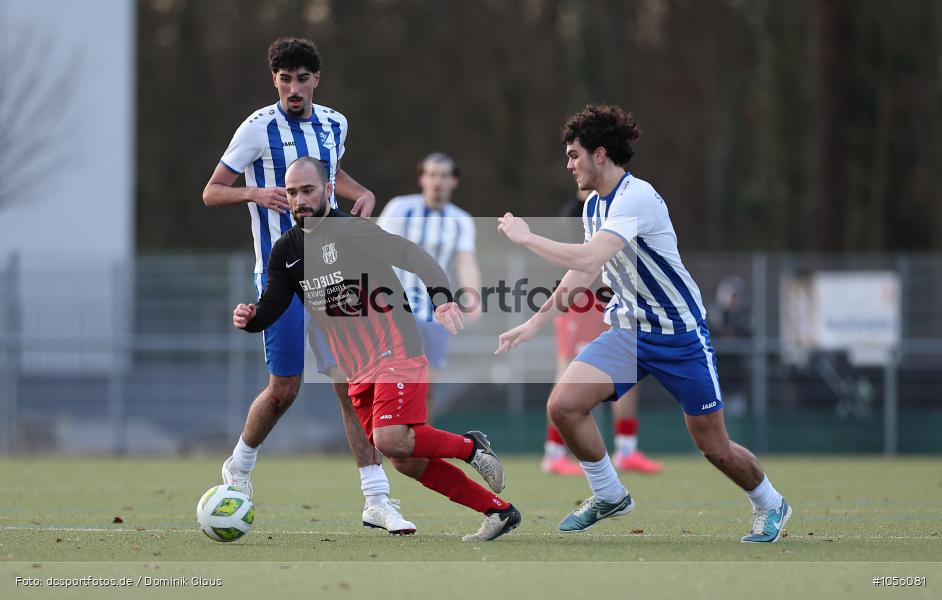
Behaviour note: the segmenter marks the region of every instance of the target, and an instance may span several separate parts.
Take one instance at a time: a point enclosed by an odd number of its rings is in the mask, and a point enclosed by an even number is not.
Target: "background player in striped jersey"
[[[616,470],[655,474],[662,471],[662,464],[647,457],[638,447],[638,427],[637,408],[639,397],[639,388],[635,386],[611,404],[613,421],[615,451],[612,460]],[[601,312],[593,309],[585,311],[571,310],[559,314],[553,320],[556,341],[557,381],[572,361],[585,346],[608,329]],[[541,470],[550,474],[574,476],[583,474],[581,467],[571,457],[558,430],[548,420]],[[573,230],[569,241],[580,239],[584,233],[580,218],[590,191],[579,190],[576,196],[569,199],[564,205],[559,215],[569,223],[579,218],[579,224]],[[593,284],[591,290],[597,290],[597,286]]]
[[[354,201],[352,213],[368,218],[375,204],[374,195],[339,168],[347,132],[347,118],[333,109],[313,103],[313,94],[320,81],[320,57],[314,44],[306,39],[280,38],[269,47],[268,56],[273,82],[280,98],[277,103],[255,110],[238,128],[203,192],[204,203],[209,207],[248,204],[255,251],[254,283],[259,296],[267,281],[267,265],[272,247],[294,224],[285,192],[286,166],[298,157],[313,156],[327,165],[329,178],[335,185],[337,195]],[[266,360],[270,373],[269,384],[253,401],[243,430],[230,458],[222,465],[223,482],[238,485],[251,496],[250,473],[256,462],[258,448],[299,393],[304,365],[304,312],[300,302],[295,300],[276,323],[264,333]],[[311,342],[319,371],[331,376],[339,400],[348,441],[360,471],[362,489],[365,499],[363,523],[396,532],[416,529],[398,513],[398,502],[389,500],[389,483],[381,464],[381,457],[365,438],[347,394],[346,384],[321,332],[312,327]],[[233,186],[242,173],[245,177],[245,187]],[[332,194],[329,202],[336,207],[336,197]]]
[[[557,290],[531,320],[500,335],[497,353],[506,352],[529,339],[558,312],[558,306],[569,306],[571,291],[587,287],[601,270],[604,283],[615,291],[604,316],[611,328],[582,350],[554,388],[548,402],[549,415],[585,471],[593,496],[562,520],[559,527],[565,533],[585,530],[605,518],[629,513],[635,503],[619,481],[590,410],[616,393],[620,395],[649,373],[659,380],[681,404],[689,434],[707,459],[745,491],[754,509],[753,531],[742,538],[743,542],[777,542],[791,513],[791,508],[777,492],[750,451],[728,439],[715,360],[699,290],[680,260],[676,236],[664,201],[651,185],[625,171],[634,153],[630,143],[641,135],[632,115],[616,106],[589,106],[568,120],[563,130],[569,169],[580,189],[593,190],[584,209],[585,244],[564,244],[531,233],[525,221],[508,213],[499,220],[499,229],[513,242],[524,246],[551,263],[569,269]]]
[[[475,225],[471,215],[451,202],[452,194],[458,185],[460,173],[456,161],[447,154],[437,152],[428,155],[417,164],[418,182],[422,193],[394,197],[386,206],[376,223],[387,231],[406,238],[415,243],[431,254],[450,277],[455,287],[473,290],[480,290],[480,272],[475,256]],[[395,269],[413,307],[424,349],[430,365],[430,383],[436,379],[437,371],[447,366],[449,334],[433,317],[433,310],[422,283],[416,274],[400,269]],[[466,316],[470,320],[476,319],[480,311],[479,303],[474,303]],[[433,410],[431,392],[427,397],[430,421]]]
[[[452,298],[447,276],[431,255],[404,238],[388,233],[365,219],[350,217],[329,205],[330,186],[323,163],[306,156],[293,162],[286,175],[286,191],[298,224],[281,237],[272,250],[269,265],[269,279],[257,306],[240,304],[233,312],[234,326],[257,332],[269,327],[296,297],[302,300],[309,314],[323,332],[349,385],[349,391],[364,431],[374,445],[391,459],[396,469],[428,488],[484,515],[479,532],[462,537],[465,542],[493,540],[518,526],[522,517],[516,508],[467,477],[462,470],[442,459],[451,458],[463,459],[479,472],[495,494],[505,486],[503,465],[490,448],[487,438],[476,430],[460,436],[426,424],[427,360],[423,353],[416,322],[392,265],[418,273],[427,284],[426,294],[437,300],[434,317],[454,335],[462,326],[462,312]]]

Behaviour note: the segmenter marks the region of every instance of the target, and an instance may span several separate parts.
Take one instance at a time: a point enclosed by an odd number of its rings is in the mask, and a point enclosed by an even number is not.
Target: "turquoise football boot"
[[[756,510],[754,513],[754,519],[753,528],[751,533],[741,538],[742,543],[773,543],[778,541],[781,537],[787,522],[792,514],[792,510],[789,504],[783,499],[781,504],[778,508],[766,510]]]
[[[570,533],[584,531],[590,528],[602,519],[629,514],[635,505],[629,493],[623,498],[616,502],[607,502],[593,496],[584,501],[580,507],[568,515],[559,523],[559,532]]]

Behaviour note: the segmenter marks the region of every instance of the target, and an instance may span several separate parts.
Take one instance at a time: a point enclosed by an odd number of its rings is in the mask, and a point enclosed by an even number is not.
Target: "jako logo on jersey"
[[[322,247],[322,253],[323,259],[326,264],[332,264],[337,261],[338,255],[337,251],[335,247],[335,243],[328,243]]]
[[[283,143],[283,147],[291,147],[295,146],[295,142],[293,141],[284,141]]]
[[[308,280],[302,280],[298,282],[304,291],[311,291],[321,289],[331,285],[337,284],[343,281],[342,271],[335,271],[335,272]]]
[[[717,401],[713,401],[713,402],[706,404],[702,405],[701,410],[706,410],[714,407],[717,405]]]
[[[393,418],[391,414],[385,414],[387,415],[382,415],[380,418],[380,420],[388,420]]]

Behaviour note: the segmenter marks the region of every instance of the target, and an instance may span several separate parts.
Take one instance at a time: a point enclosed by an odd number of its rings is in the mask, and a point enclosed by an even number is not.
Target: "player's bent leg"
[[[412,456],[412,452],[415,446],[415,437],[409,426],[400,424],[378,427],[374,427],[372,434],[373,436],[373,443],[376,449],[383,454],[394,460],[402,459],[406,459]]]
[[[753,489],[762,481],[763,473],[755,456],[745,448],[730,440],[726,431],[723,410],[721,409],[709,413],[700,415],[684,414],[688,430],[694,443],[707,460],[739,486],[747,491]]]
[[[285,413],[295,400],[299,392],[301,383],[301,374],[293,376],[287,376],[270,375],[269,384],[256,398],[251,405],[245,425],[241,436],[249,446],[256,447],[264,441],[280,417]]]
[[[552,390],[547,406],[548,416],[561,435],[570,451],[581,461],[598,461],[606,454],[604,443],[594,419],[591,415],[591,410],[601,402],[612,395],[614,388],[611,378],[606,373],[595,367],[586,363],[575,361],[568,367]]]
[[[590,364],[576,360],[567,368],[552,391],[548,405],[548,414],[572,452],[578,458],[593,493],[579,508],[566,516],[559,524],[559,531],[568,533],[587,530],[603,519],[628,514],[634,507],[634,501],[619,480],[607,453],[597,426],[591,414],[593,408],[613,394],[614,386],[611,376]]]
[[[371,445],[363,429],[358,416],[347,393],[347,383],[334,382],[333,387],[341,409],[341,414],[347,442],[359,468],[375,465],[381,465],[381,453]]]
[[[334,368],[328,372],[334,380],[333,387],[339,401],[347,440],[357,463],[365,502],[362,514],[362,522],[364,526],[384,529],[395,534],[410,534],[415,532],[415,525],[404,518],[400,512],[400,501],[390,497],[390,483],[381,464],[381,454],[372,446],[366,432],[366,427],[371,429],[372,415],[371,401],[366,397],[360,399],[356,408],[348,394],[349,390],[338,369]],[[358,409],[363,411],[362,415],[358,413]]]
[[[688,429],[695,444],[709,461],[745,491],[753,507],[753,527],[751,533],[743,537],[741,541],[745,543],[772,543],[779,540],[787,522],[792,514],[792,508],[772,485],[760,466],[755,456],[746,448],[730,440],[726,431],[722,408],[710,413],[699,415],[685,415]]]
[[[222,480],[228,485],[233,485],[251,498],[253,490],[250,480],[250,473],[255,465],[259,446],[267,437],[279,419],[288,409],[296,398],[300,388],[301,379],[300,375],[290,377],[271,375],[269,384],[256,398],[251,405],[241,437],[232,454],[224,463],[221,470]]]
[[[408,459],[397,459],[393,462],[402,473],[414,477],[421,460],[425,462],[425,467],[416,479],[425,487],[442,495],[454,502],[468,507],[484,515],[482,525],[476,533],[464,536],[462,541],[487,541],[495,539],[519,526],[521,519],[519,511],[512,505],[467,477],[462,470],[440,458],[425,459],[412,458]]]

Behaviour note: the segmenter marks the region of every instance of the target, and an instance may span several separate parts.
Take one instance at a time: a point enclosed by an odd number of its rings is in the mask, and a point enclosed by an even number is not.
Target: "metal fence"
[[[0,388],[0,449],[6,453],[180,453],[219,450],[233,445],[251,401],[267,381],[261,338],[236,331],[230,324],[231,307],[254,297],[250,255],[235,254],[187,256],[146,255],[118,264],[90,266],[86,263],[30,264],[13,255],[0,268]],[[912,255],[691,254],[684,259],[701,289],[710,317],[731,433],[760,452],[940,452],[942,369],[942,255]],[[889,271],[900,274],[902,339],[883,366],[856,366],[841,352],[812,352],[801,364],[787,359],[781,321],[781,287],[786,275],[822,271]],[[436,419],[457,429],[467,421],[490,423],[507,449],[534,452],[541,446],[545,399],[551,384],[506,383],[497,378],[487,381],[440,384],[436,390]],[[336,402],[326,382],[306,386],[289,414],[266,443],[266,449],[289,452],[342,449],[344,442]],[[642,385],[641,415],[646,443],[661,451],[690,450],[675,403],[656,383]],[[497,331],[470,331],[452,343],[451,363],[460,365],[465,357],[494,350]],[[511,368],[552,372],[554,357],[550,331],[547,342],[509,359]],[[488,253],[482,248],[480,260],[525,274],[537,260],[523,253]],[[732,315],[718,308],[733,285],[744,301]]]

